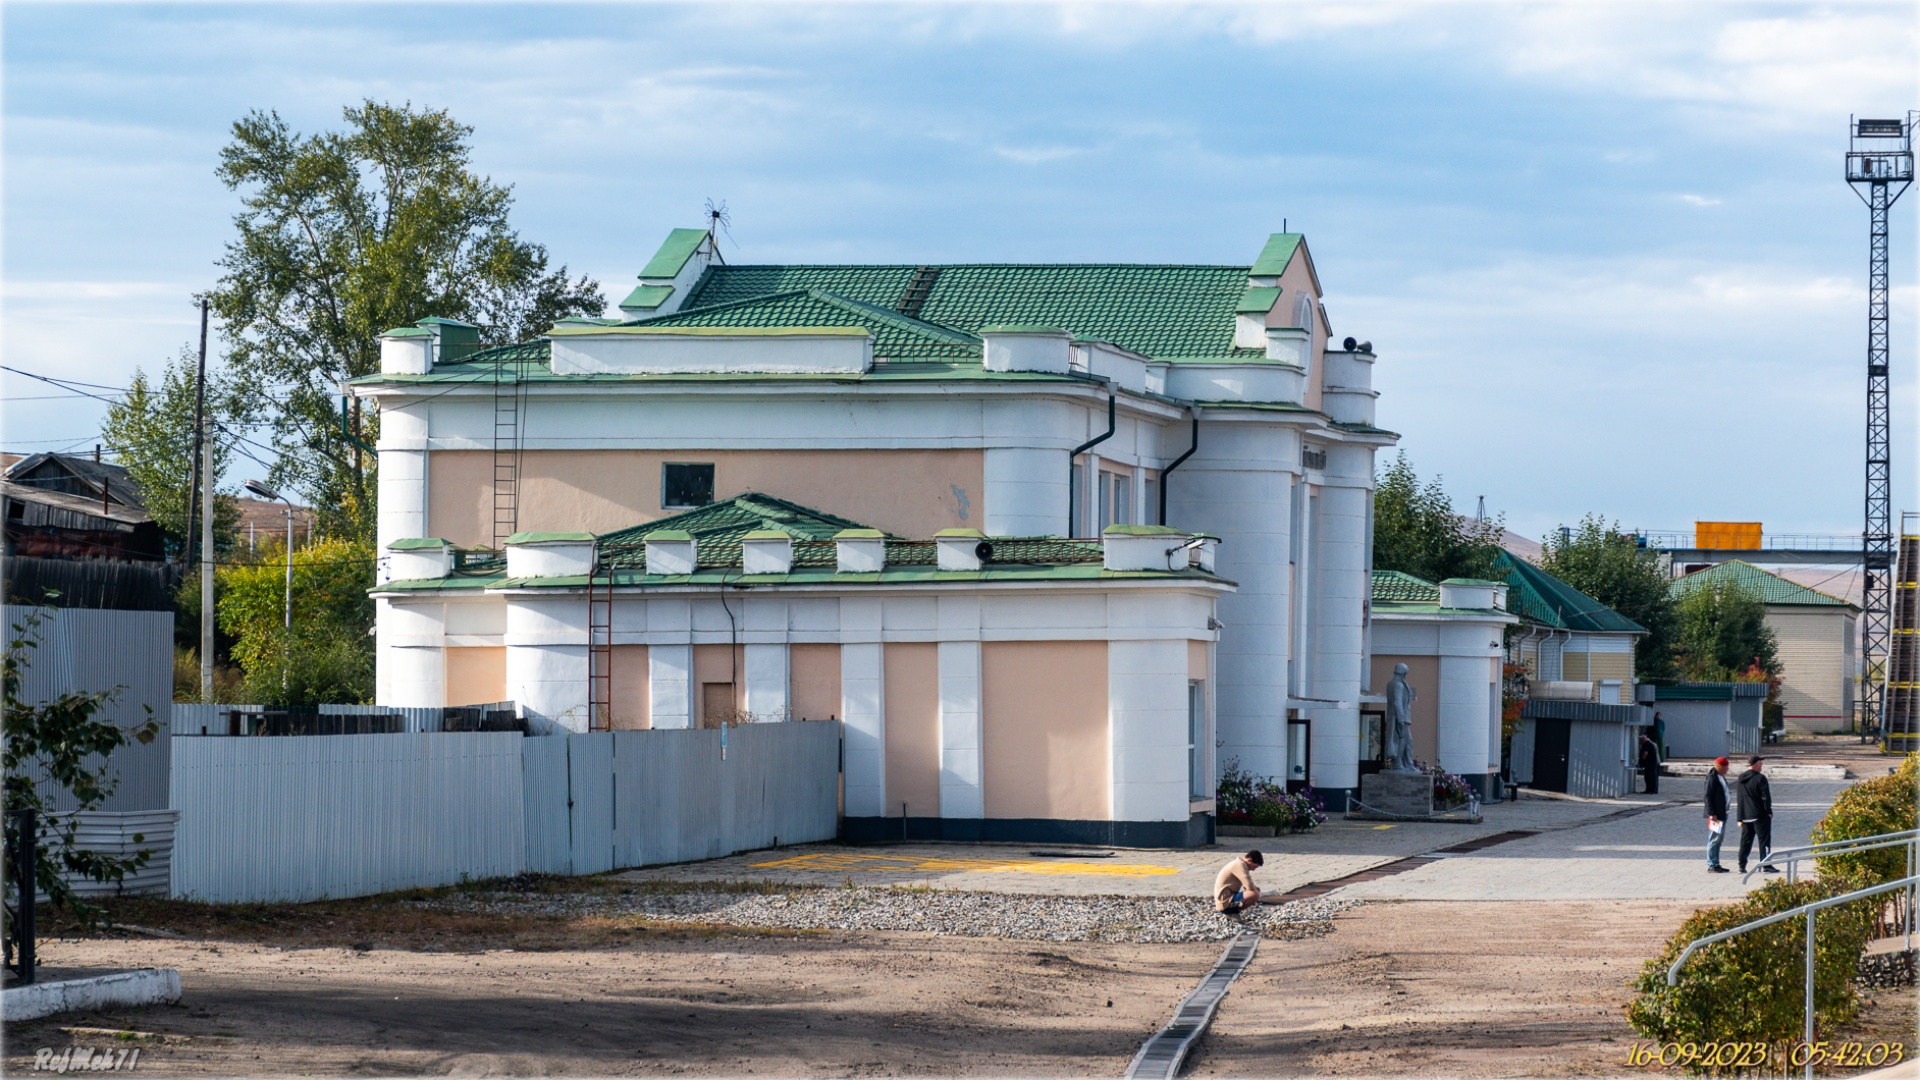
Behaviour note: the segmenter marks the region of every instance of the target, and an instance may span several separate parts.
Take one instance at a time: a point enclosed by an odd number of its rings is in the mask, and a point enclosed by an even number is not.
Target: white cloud
[[[1679,200],[1689,205],[1697,207],[1704,207],[1719,206],[1723,201],[1719,198],[1690,193],[1683,193],[1678,196]]]
[[[993,146],[993,153],[1000,157],[1023,165],[1035,165],[1068,159],[1087,152],[1084,148],[1065,146],[1047,146],[1025,147]]]

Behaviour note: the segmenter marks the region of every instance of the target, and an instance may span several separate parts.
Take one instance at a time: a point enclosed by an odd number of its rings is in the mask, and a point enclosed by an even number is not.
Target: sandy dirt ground
[[[58,942],[52,951],[58,964],[178,967],[188,992],[179,1005],[7,1025],[6,1072],[25,1073],[38,1047],[142,1047],[140,1071],[157,1075],[1116,1075],[1215,959],[1219,946],[1049,943],[904,934],[742,933],[707,928],[501,923],[458,937],[435,925],[396,932],[354,921],[343,903],[299,926],[193,931],[204,940],[125,939]],[[1626,982],[1693,905],[1637,902],[1543,904],[1379,902],[1341,916],[1332,935],[1301,941],[1268,941],[1224,1003],[1188,1070],[1197,1076],[1627,1076]],[[1870,1012],[1895,1034],[1912,1023],[1913,993],[1883,994]]]

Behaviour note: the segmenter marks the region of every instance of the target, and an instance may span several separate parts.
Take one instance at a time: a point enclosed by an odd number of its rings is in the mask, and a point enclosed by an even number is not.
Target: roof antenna
[[[705,215],[707,219],[707,232],[712,238],[717,230],[725,232],[729,242],[733,242],[730,231],[731,218],[727,203],[723,200],[717,204],[709,197],[705,202]],[[717,236],[715,242],[715,252],[718,256]]]
[[[1478,505],[1476,515],[1476,521],[1484,523],[1486,520],[1486,514],[1485,497],[1483,495],[1478,497]]]
[[[1283,216],[1283,233],[1289,231],[1287,221],[1289,220]]]

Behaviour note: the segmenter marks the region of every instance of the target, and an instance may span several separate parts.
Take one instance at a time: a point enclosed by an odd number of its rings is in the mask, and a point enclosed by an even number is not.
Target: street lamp
[[[285,593],[283,620],[283,691],[287,683],[287,652],[291,646],[291,593],[293,570],[292,550],[293,530],[293,507],[290,501],[274,489],[257,480],[246,480],[243,485],[248,491],[264,499],[281,501],[285,504],[287,521],[286,544]]]

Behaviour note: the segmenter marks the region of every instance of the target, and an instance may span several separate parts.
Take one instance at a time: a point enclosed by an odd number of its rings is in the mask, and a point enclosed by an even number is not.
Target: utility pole
[[[203,297],[201,308],[201,323],[199,353],[199,375],[195,414],[196,449],[201,453],[198,473],[201,510],[201,636],[200,648],[202,701],[210,703],[213,698],[213,671],[215,640],[214,623],[214,491],[217,480],[214,469],[214,440],[208,435],[205,411],[205,377],[208,325],[208,301]]]
[[[208,313],[207,300],[203,297],[201,304],[201,345],[196,387],[190,459],[190,484],[187,502],[187,519],[184,533],[181,566],[183,574],[191,569],[196,531],[196,516],[201,478],[200,471],[202,424],[205,396],[205,344]]]

